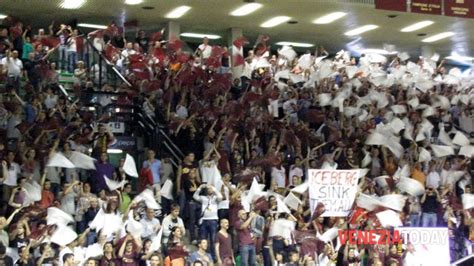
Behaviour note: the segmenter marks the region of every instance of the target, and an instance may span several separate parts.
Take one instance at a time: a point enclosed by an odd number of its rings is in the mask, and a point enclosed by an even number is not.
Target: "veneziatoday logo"
[[[396,244],[402,243],[407,244],[409,243],[415,245],[437,245],[444,246],[449,244],[449,234],[447,230],[440,230],[440,228],[415,228],[404,227],[391,230],[380,229],[370,230],[338,230],[338,238],[342,245],[347,243],[352,245],[357,244],[373,245]]]
[[[347,243],[351,245],[357,244],[358,245],[362,244],[369,245],[399,244],[402,240],[400,232],[397,230],[392,230],[377,229],[375,230],[338,230],[338,238],[342,245],[344,245]]]

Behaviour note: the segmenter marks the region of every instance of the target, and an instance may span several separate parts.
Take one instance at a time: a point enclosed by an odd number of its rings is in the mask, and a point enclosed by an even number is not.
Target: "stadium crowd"
[[[268,36],[261,36],[244,58],[245,38],[238,39],[228,48],[210,44],[206,38],[194,53],[186,52],[187,45],[178,39],[163,40],[163,32],[149,33],[140,30],[135,38],[126,38],[123,29],[112,23],[107,29],[84,34],[70,26],[51,24],[48,34],[8,17],[0,31],[0,82],[3,86],[0,102],[1,215],[0,220],[0,262],[4,265],[353,265],[419,265],[425,258],[409,243],[374,245],[341,243],[336,231],[351,229],[365,230],[403,226],[418,227],[445,227],[449,228],[450,256],[453,261],[472,253],[474,223],[471,187],[474,84],[471,69],[448,68],[437,58],[411,57],[406,52],[385,56],[368,52],[356,58],[346,51],[331,55],[321,47],[314,53],[308,51],[299,55],[290,46],[271,53]],[[117,165],[109,163],[107,150],[117,139],[104,123],[94,128],[91,113],[80,108],[86,103],[78,100],[73,103],[61,93],[58,82],[62,70],[74,74],[74,92],[79,100],[84,91],[114,91],[109,83],[97,89],[97,62],[91,62],[91,54],[100,52],[132,85],[123,84],[115,90],[127,93],[126,101],[139,100],[145,113],[164,126],[174,142],[186,155],[177,169],[172,166],[169,155],[150,147],[146,152],[146,160],[136,165],[128,156]],[[324,203],[310,207],[309,169],[361,169],[356,198],[347,217],[326,216]],[[396,216],[388,222],[380,213],[388,210]]]

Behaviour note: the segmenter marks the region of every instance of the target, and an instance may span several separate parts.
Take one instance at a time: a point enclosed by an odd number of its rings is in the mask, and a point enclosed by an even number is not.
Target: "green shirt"
[[[29,55],[29,53],[33,51],[33,47],[31,43],[24,42],[23,45],[23,50],[22,57],[20,58],[24,59],[28,59]]]
[[[129,195],[127,194],[129,193],[122,193],[122,202],[120,206],[120,210],[122,213],[126,213],[125,212],[128,208],[131,202],[131,199]]]

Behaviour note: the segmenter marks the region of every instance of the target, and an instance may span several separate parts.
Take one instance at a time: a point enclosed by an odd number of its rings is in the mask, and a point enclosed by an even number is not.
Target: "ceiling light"
[[[432,21],[422,21],[417,23],[416,23],[406,27],[402,29],[401,28],[401,32],[413,32],[431,25],[435,23]]]
[[[87,28],[103,29],[107,29],[108,27],[104,25],[93,24],[85,23],[81,23],[77,24],[77,26]]]
[[[258,9],[262,7],[263,5],[259,3],[248,3],[234,10],[230,13],[230,15],[235,16],[245,16],[250,14],[254,12]]]
[[[5,19],[7,16],[8,15],[0,14],[0,19]]]
[[[347,13],[341,12],[334,12],[321,17],[313,21],[313,23],[318,24],[328,24],[333,22],[347,15]]]
[[[61,8],[66,9],[77,9],[83,6],[85,2],[85,0],[63,0],[61,5],[60,6]]]
[[[427,38],[423,39],[422,42],[431,43],[431,42],[435,42],[442,39],[450,37],[456,34],[453,32],[442,32],[444,33],[437,34]]]
[[[379,27],[376,25],[371,25],[369,24],[349,31],[344,34],[347,36],[352,36],[361,34],[368,31],[373,30]]]
[[[446,57],[446,59],[455,61],[464,63],[469,62],[470,62],[474,61],[474,58],[472,57],[459,55],[457,52],[452,52],[450,56]]]
[[[202,38],[200,39],[207,37],[209,39],[219,39],[222,37],[218,35],[209,34],[191,33],[182,33],[179,35],[183,37],[194,38]]]
[[[372,54],[389,55],[395,54],[399,53],[397,51],[393,51],[391,52],[384,49],[374,49],[368,48],[370,49],[364,49],[359,52],[362,54]]]
[[[266,21],[260,25],[261,27],[265,28],[269,28],[274,27],[281,24],[286,22],[290,20],[291,18],[287,16],[278,16],[276,17],[275,17]]]
[[[286,46],[299,47],[312,47],[315,45],[313,44],[305,43],[289,42],[284,41],[276,43],[276,45]]]
[[[130,5],[135,5],[143,3],[143,0],[125,0],[125,4]]]
[[[186,5],[182,6],[181,6],[174,9],[165,16],[167,18],[179,18],[189,11],[192,8],[189,6],[184,6]]]

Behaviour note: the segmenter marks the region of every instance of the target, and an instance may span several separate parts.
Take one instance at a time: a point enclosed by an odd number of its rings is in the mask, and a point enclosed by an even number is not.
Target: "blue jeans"
[[[422,216],[422,227],[436,227],[437,225],[437,214],[435,213],[423,213]]]
[[[75,68],[76,62],[77,52],[72,51],[68,51],[67,54],[68,66],[67,68],[68,72],[73,73]]]
[[[187,227],[190,233],[190,237],[191,241],[196,240],[196,232],[195,228],[197,224],[200,213],[200,204],[192,200],[187,203],[185,210],[186,211],[187,223]]]
[[[410,226],[413,227],[418,227],[420,224],[420,214],[410,214]]]
[[[254,245],[241,245],[239,249],[241,258],[241,266],[252,266],[257,264],[255,264],[256,256],[256,249]]]
[[[218,230],[218,221],[216,220],[203,220],[201,224],[200,225],[200,238],[203,239],[207,239],[209,242],[208,246],[209,252],[214,260],[216,259],[215,252],[215,238]]]
[[[186,209],[186,196],[184,190],[182,190],[177,193],[179,193],[178,200],[180,208],[180,217],[185,217]],[[193,199],[188,199],[191,200]]]
[[[59,54],[58,63],[58,69],[63,70],[66,68],[67,64],[67,53],[66,49],[67,49],[65,45],[60,45],[58,49]]]

